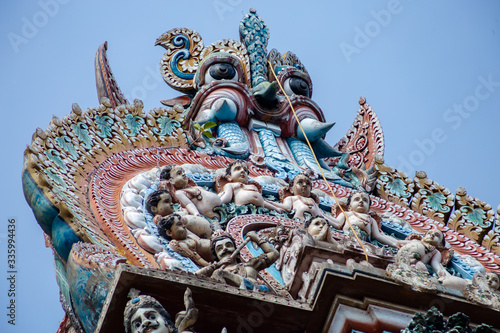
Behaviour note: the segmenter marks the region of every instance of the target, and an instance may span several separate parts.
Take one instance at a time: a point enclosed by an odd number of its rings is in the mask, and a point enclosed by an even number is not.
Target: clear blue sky
[[[337,122],[327,139],[333,145],[345,134],[356,116],[359,96],[365,96],[380,118],[386,141],[386,163],[407,170],[412,177],[415,170],[425,170],[430,178],[444,185],[454,192],[458,186],[464,186],[469,194],[489,203],[495,208],[500,202],[497,190],[500,186],[499,167],[500,81],[500,3],[496,1],[325,1],[321,2],[224,0],[179,2],[163,1],[128,1],[114,2],[63,0],[2,1],[0,5],[1,89],[3,121],[0,126],[4,186],[0,227],[0,332],[55,332],[63,316],[50,251],[44,247],[43,235],[23,197],[21,183],[22,154],[37,126],[45,130],[53,115],[61,117],[69,113],[75,101],[84,109],[98,104],[94,76],[94,53],[105,40],[109,42],[108,56],[119,85],[130,100],[137,96],[143,99],[146,111],[159,106],[159,100],[177,96],[159,77],[158,65],[164,49],[154,46],[155,38],[173,27],[188,27],[200,32],[206,45],[223,38],[238,39],[239,20],[253,6],[269,26],[271,36],[268,50],[276,48],[283,53],[289,50],[297,54],[310,73],[314,86],[313,98],[323,110],[328,121]],[[15,327],[7,324],[6,244],[7,222],[10,217],[16,219],[17,247],[17,314]]]

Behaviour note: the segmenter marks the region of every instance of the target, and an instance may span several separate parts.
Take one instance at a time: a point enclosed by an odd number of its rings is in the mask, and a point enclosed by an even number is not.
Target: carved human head
[[[188,179],[183,168],[178,165],[172,165],[172,164],[163,168],[160,174],[160,180],[165,180],[173,184],[175,188],[179,189],[187,187],[188,183]]]
[[[232,254],[236,249],[236,244],[232,236],[225,232],[221,230],[214,232],[211,239],[211,249],[214,256],[218,261],[227,256]]]
[[[291,193],[295,195],[299,195],[305,197],[310,197],[311,193],[312,185],[310,177],[306,174],[304,173],[300,173],[294,177],[290,185],[291,185],[290,189]]]
[[[354,211],[360,213],[368,213],[369,210],[371,205],[371,200],[369,194],[365,192],[364,192],[359,191],[351,193],[351,194],[348,198],[347,202],[347,206],[350,211]]]
[[[444,235],[439,229],[435,228],[428,230],[422,239],[422,241],[426,242],[432,245],[437,247],[440,246],[445,246],[445,240]]]
[[[171,197],[169,191],[164,189],[160,189],[153,192],[147,197],[145,205],[146,210],[150,213],[154,215],[168,216],[174,212],[174,208]]]
[[[495,272],[490,272],[486,274],[486,280],[488,284],[488,285],[491,289],[496,290],[499,288],[500,284],[500,276]]]
[[[327,225],[327,222],[325,218],[321,216],[315,216],[305,222],[305,228],[310,235],[314,236],[319,234],[325,225]]]
[[[179,214],[174,213],[166,217],[161,219],[158,223],[158,231],[159,235],[170,241],[171,239],[180,240],[186,239],[187,235],[187,230],[184,222],[182,218]]]
[[[247,183],[248,181],[248,177],[249,173],[247,164],[243,161],[237,160],[232,162],[231,162],[226,169],[226,175],[229,179],[232,182],[236,182]]]
[[[124,319],[125,333],[171,333],[178,332],[171,320],[170,315],[156,299],[147,295],[142,295],[135,297],[128,301],[124,313]]]

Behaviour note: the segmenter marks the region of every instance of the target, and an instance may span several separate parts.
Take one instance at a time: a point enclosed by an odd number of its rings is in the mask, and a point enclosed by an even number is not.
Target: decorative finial
[[[415,175],[416,177],[421,179],[425,179],[427,178],[427,174],[423,171],[416,171]]]
[[[467,193],[464,187],[460,186],[461,187],[458,187],[456,191],[456,195],[463,196],[465,196]]]
[[[256,86],[260,83],[267,80],[267,46],[269,38],[269,30],[265,23],[257,14],[255,9],[251,8],[249,12],[242,20],[240,24],[240,39],[245,45],[249,54],[251,65],[252,88]]]

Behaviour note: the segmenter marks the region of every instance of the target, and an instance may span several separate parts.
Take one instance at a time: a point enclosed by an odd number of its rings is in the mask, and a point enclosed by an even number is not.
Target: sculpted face
[[[171,197],[168,193],[162,193],[160,196],[160,200],[156,206],[151,206],[151,211],[156,215],[167,216],[173,213],[174,212],[174,208]]]
[[[351,198],[350,204],[349,206],[349,210],[352,211],[365,214],[368,213],[370,206],[370,200],[368,194],[367,194],[359,192],[354,194]]]
[[[236,163],[231,167],[230,174],[230,180],[233,182],[247,183],[248,181],[248,176],[249,172],[248,171],[248,166],[244,163]]]
[[[432,229],[427,232],[422,239],[422,241],[426,242],[434,246],[438,246],[442,244],[443,236],[442,232],[437,229]]]
[[[158,311],[153,308],[139,308],[132,317],[130,322],[131,324],[131,333],[169,333],[173,331],[167,326],[167,324],[164,319]]]
[[[187,235],[187,230],[185,227],[184,221],[181,218],[175,217],[174,222],[170,229],[166,231],[167,235],[176,240],[181,240],[186,239]]]
[[[314,218],[309,225],[307,230],[309,234],[313,236],[318,235],[326,224],[326,220],[323,218]]]
[[[181,189],[187,187],[188,183],[188,180],[186,175],[185,172],[182,167],[178,166],[175,166],[171,169],[170,174],[170,181],[174,186],[176,188]]]
[[[307,176],[303,175],[299,175],[295,177],[292,188],[292,193],[296,195],[299,195],[305,197],[310,197],[311,193],[312,186],[311,181]]]
[[[496,290],[498,289],[500,285],[500,281],[498,275],[494,273],[491,272],[486,274],[486,280],[490,288]]]
[[[225,238],[218,240],[215,244],[215,251],[219,260],[231,255],[235,250],[236,249],[234,244],[231,239],[227,238]]]

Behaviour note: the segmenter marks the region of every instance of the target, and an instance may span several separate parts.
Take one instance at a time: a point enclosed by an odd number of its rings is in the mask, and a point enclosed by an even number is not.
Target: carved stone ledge
[[[199,316],[196,326],[198,332],[221,332],[222,327],[226,327],[229,332],[237,332],[237,328],[246,323],[252,322],[257,316],[263,319],[258,332],[293,332],[304,331],[308,325],[311,309],[309,305],[273,294],[244,290],[187,273],[148,269],[121,264],[118,268],[111,288],[102,311],[95,333],[120,332],[124,331],[123,322],[123,311],[127,301],[127,293],[132,288],[139,289],[143,295],[150,295],[158,300],[170,314],[184,307],[183,294],[187,286],[191,289],[193,298],[199,311]]]

